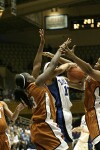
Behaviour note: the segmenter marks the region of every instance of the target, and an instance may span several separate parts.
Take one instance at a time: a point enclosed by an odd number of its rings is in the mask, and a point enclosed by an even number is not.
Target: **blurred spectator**
[[[80,126],[73,128],[72,132],[73,130],[73,133],[77,133],[75,132],[80,133],[80,135],[76,143],[75,142],[75,147],[73,144],[73,150],[94,150],[94,147],[90,138],[89,132],[87,127],[85,119],[85,115],[82,116],[82,117]]]
[[[11,150],[17,150],[19,146],[19,138],[17,132],[14,131],[13,140],[13,142],[11,146]]]
[[[10,144],[11,146],[11,150],[36,150],[36,146],[31,143],[30,132],[29,126],[21,124],[23,123],[19,121],[21,120],[18,118],[19,119],[15,122],[14,126],[11,122],[9,122],[9,126],[6,132],[9,139]],[[27,118],[26,119],[27,121]]]

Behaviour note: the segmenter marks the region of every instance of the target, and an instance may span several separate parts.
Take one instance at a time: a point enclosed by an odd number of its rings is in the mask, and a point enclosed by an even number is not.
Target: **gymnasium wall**
[[[80,46],[87,45],[87,46],[90,45],[99,45],[100,43],[99,36],[100,38],[100,27],[99,29],[79,30],[71,30],[67,29],[59,30],[47,30],[46,33],[46,44],[52,45],[52,47],[58,47],[62,42],[66,40],[67,36],[68,37],[72,38],[72,43]],[[82,16],[89,16],[100,15],[100,5],[88,5],[87,3],[87,6],[77,6],[62,8],[58,8],[57,11],[53,12],[51,11],[53,10],[45,11],[43,13],[44,18],[46,16],[53,15],[54,13],[57,14],[68,14],[69,18],[71,17]],[[45,27],[45,25],[43,20],[43,24]]]
[[[73,103],[73,107],[72,105],[71,110],[72,114],[76,115],[80,114],[84,114],[84,105],[82,100],[77,100],[79,101],[75,100],[77,101],[71,103]],[[20,116],[23,116],[27,118],[31,118],[32,114],[32,111],[30,109],[26,108],[20,112]],[[6,102],[11,111],[14,112],[16,107],[16,106],[19,104],[13,101],[11,102]]]

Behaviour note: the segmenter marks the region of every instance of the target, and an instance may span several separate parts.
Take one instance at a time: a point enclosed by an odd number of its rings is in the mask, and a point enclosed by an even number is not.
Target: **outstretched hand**
[[[75,56],[74,52],[76,45],[75,45],[71,48],[73,49],[69,49],[68,45],[67,47],[66,45],[65,55],[69,58],[73,58],[74,54]]]
[[[71,39],[69,37],[63,44],[59,46],[60,50],[63,56],[64,54],[65,56],[66,50],[67,47],[68,49],[68,45],[71,43]]]
[[[66,49],[71,42],[71,39],[69,37],[63,44],[58,47],[61,47],[59,48]]]
[[[43,29],[39,29],[40,39],[41,37],[41,43],[44,44],[45,42],[44,34],[44,30]]]

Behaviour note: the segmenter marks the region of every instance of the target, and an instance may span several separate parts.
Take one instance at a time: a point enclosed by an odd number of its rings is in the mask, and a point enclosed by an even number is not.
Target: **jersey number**
[[[65,91],[65,96],[69,95],[68,94],[68,89],[65,85],[64,87]]]

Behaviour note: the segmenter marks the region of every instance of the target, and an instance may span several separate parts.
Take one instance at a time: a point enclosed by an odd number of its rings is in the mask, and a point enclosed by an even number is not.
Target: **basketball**
[[[74,83],[77,83],[81,81],[85,76],[84,72],[82,71],[80,67],[74,67],[70,68],[67,72],[67,76],[70,81]]]

